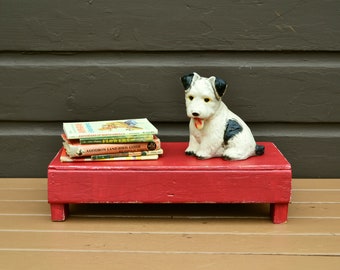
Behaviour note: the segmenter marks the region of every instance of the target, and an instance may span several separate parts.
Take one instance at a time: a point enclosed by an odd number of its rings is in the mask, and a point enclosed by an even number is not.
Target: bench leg
[[[66,220],[69,213],[69,205],[67,204],[56,204],[52,203],[50,204],[51,212],[51,220],[54,221],[64,221]]]
[[[288,203],[271,203],[270,206],[270,212],[272,220],[272,221],[274,224],[278,224],[287,222],[288,216]]]

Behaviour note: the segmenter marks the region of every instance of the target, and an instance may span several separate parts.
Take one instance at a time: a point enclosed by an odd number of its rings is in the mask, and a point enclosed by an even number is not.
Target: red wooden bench
[[[220,158],[205,160],[198,160],[194,157],[186,156],[184,151],[188,143],[178,142],[163,142],[164,155],[155,161],[131,161],[97,162],[65,163],[60,162],[60,153],[53,159],[48,168],[48,201],[51,207],[51,221],[64,221],[67,217],[69,210],[68,204],[93,203],[269,203],[272,221],[276,223],[287,222],[288,206],[291,196],[291,167],[289,163],[273,143],[259,143],[265,146],[265,154],[261,156],[255,156],[243,161],[226,161]]]

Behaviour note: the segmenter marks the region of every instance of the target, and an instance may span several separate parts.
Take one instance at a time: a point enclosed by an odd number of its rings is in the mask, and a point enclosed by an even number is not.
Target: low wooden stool
[[[258,143],[265,146],[265,154],[261,156],[255,156],[243,161],[226,161],[220,158],[215,158],[207,160],[198,160],[194,157],[185,155],[186,142],[163,142],[164,155],[154,161],[125,161],[103,162],[84,162],[64,163],[60,162],[60,153],[53,159],[48,168],[48,201],[51,207],[51,221],[63,221],[68,217],[68,204],[93,203],[269,203],[273,223],[282,223],[287,221],[288,207],[291,196],[291,183],[292,177],[290,164],[272,142]]]

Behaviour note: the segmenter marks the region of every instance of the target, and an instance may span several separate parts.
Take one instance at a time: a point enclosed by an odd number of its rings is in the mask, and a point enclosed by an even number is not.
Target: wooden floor
[[[269,220],[269,205],[167,205],[71,205],[71,217],[65,222],[51,222],[49,208],[47,201],[47,179],[0,179],[0,259],[1,269],[83,269],[214,269],[336,269],[340,269],[340,179],[294,179],[292,203],[289,209],[289,220],[287,224],[274,225]]]

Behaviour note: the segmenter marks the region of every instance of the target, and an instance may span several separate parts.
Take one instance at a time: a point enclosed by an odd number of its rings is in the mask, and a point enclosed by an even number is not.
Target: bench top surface
[[[215,158],[204,160],[199,160],[195,157],[185,155],[185,150],[188,144],[187,142],[162,142],[161,146],[165,152],[158,160],[142,161],[121,161],[89,162],[60,162],[61,149],[59,152],[49,165],[48,169],[51,170],[137,170],[141,171],[162,170],[174,171],[187,170],[200,170],[204,171],[211,170],[266,170],[291,170],[291,165],[273,143],[269,142],[261,142],[257,143],[265,146],[265,151],[264,155],[251,157],[246,160],[238,161],[227,161],[220,158]]]

